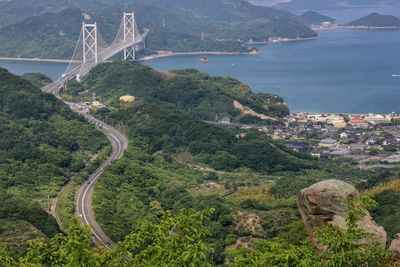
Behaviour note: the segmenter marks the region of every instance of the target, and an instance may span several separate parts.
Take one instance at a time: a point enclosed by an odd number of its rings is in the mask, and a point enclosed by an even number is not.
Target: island
[[[306,12],[300,16],[302,22],[312,27],[324,27],[328,26],[335,25],[336,21],[335,19],[328,16],[326,16],[314,11],[308,11]]]
[[[400,20],[398,17],[390,15],[383,15],[375,12],[369,15],[356,20],[349,23],[345,26],[352,27],[373,28],[400,28]]]

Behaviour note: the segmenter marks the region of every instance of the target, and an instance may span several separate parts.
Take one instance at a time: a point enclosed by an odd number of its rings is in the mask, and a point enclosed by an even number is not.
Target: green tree
[[[36,240],[32,241],[26,255],[20,259],[21,266],[66,266],[70,267],[81,266],[96,266],[96,259],[97,255],[91,251],[91,234],[88,227],[81,226],[77,217],[66,230],[66,234],[62,233],[58,234],[49,240],[50,241]]]
[[[315,264],[318,260],[318,257],[314,249],[311,244],[305,244],[298,246],[290,244],[282,239],[277,238],[272,240],[268,240],[258,239],[253,241],[253,248],[243,248],[229,252],[230,266],[238,267],[257,266],[271,266],[293,267],[298,266],[304,267],[315,266]]]
[[[371,241],[371,234],[364,231],[358,227],[357,222],[360,218],[366,214],[367,208],[373,208],[377,203],[370,198],[365,198],[357,197],[347,200],[349,211],[346,218],[346,230],[343,230],[336,226],[328,225],[317,230],[316,234],[318,242],[323,248],[323,251],[318,255],[310,243],[306,241],[302,244],[298,245],[293,245],[282,239],[264,240],[253,240],[253,247],[234,250],[229,253],[229,257],[232,266],[310,266],[333,267],[354,267],[365,266],[367,267],[390,266],[393,260],[392,253],[388,250],[382,247],[379,243]]]
[[[18,259],[11,258],[5,248],[0,245],[0,266],[4,267],[27,266],[33,267],[52,266],[74,267],[79,266],[85,267],[112,266],[212,266],[212,250],[206,240],[210,233],[205,225],[210,216],[215,212],[212,208],[201,211],[196,211],[192,209],[182,209],[175,215],[168,211],[160,211],[161,217],[159,224],[143,220],[138,226],[137,230],[130,234],[112,250],[101,248],[93,251],[89,227],[82,227],[77,217],[70,225],[65,233],[61,233],[48,240],[33,240],[26,254]]]
[[[197,212],[192,209],[181,209],[175,217],[168,211],[163,213],[160,223],[155,223],[148,221],[142,221],[134,232],[130,234],[111,251],[106,256],[106,266],[119,266],[123,265],[132,266],[211,266],[212,259],[211,255],[212,251],[211,247],[206,243],[205,238],[209,236],[209,232],[205,225],[205,223],[214,211],[212,208]]]
[[[357,197],[347,199],[346,203],[349,208],[349,211],[346,218],[346,228],[345,232],[336,226],[328,225],[317,231],[317,236],[319,243],[326,247],[326,248],[321,255],[322,266],[344,266],[348,267],[371,266],[389,266],[392,259],[392,255],[390,251],[382,247],[379,243],[374,241],[371,239],[372,235],[359,227],[357,223],[360,218],[366,215],[368,209],[375,208],[377,204],[371,197]]]

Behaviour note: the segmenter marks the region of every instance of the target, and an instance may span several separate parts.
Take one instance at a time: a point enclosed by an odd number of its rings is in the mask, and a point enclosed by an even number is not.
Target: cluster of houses
[[[397,146],[400,146],[400,127],[397,126],[397,120],[400,126],[400,116],[394,113],[386,115],[376,114],[322,114],[296,113],[286,117],[286,126],[276,126],[267,133],[273,138],[284,140],[289,147],[296,150],[309,150],[311,154],[316,157],[330,157],[364,155],[374,155],[382,153],[397,153]]]
[[[310,25],[311,28],[315,30],[328,29],[338,28],[339,26],[338,24],[334,22],[326,21],[327,22],[323,22],[318,24],[314,24]]]

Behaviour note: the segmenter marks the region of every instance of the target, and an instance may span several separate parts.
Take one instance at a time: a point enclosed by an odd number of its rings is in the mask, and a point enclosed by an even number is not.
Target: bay
[[[164,71],[174,69],[196,68],[213,75],[228,76],[234,77],[249,85],[255,92],[275,93],[284,97],[292,111],[361,113],[372,112],[377,113],[400,112],[400,78],[391,76],[395,74],[400,74],[400,30],[355,30],[341,29],[323,31],[319,32],[320,38],[316,40],[272,44],[259,47],[262,52],[262,56],[210,56],[207,64],[199,63],[199,56],[185,56],[156,59],[145,63],[156,69]]]
[[[184,56],[155,59],[144,63],[159,70],[166,71],[174,69],[196,68],[212,75],[229,76],[236,78],[247,84],[256,92],[275,93],[284,97],[292,111],[327,112],[365,113],[370,112],[379,113],[400,112],[400,77],[394,77],[393,74],[400,74],[400,30],[355,30],[341,29],[339,30],[328,30],[319,32],[320,38],[316,40],[271,44],[258,47],[262,52],[261,56],[242,55],[238,56],[210,56],[207,64],[199,63],[200,56]],[[56,80],[65,70],[67,64],[61,63],[9,61],[0,61],[0,66],[9,69],[12,73],[21,74],[28,72],[41,72]]]

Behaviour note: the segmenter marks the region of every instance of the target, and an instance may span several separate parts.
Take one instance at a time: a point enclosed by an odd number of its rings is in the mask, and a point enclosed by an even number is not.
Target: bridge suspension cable
[[[122,51],[124,55],[124,60],[134,60],[136,51],[144,47],[144,40],[147,35],[148,30],[141,34],[137,25],[134,12],[129,13],[124,12],[117,34],[111,44],[109,45],[105,42],[100,32],[96,23],[92,24],[87,24],[83,23],[79,37],[73,54],[69,64],[63,76],[60,80],[66,80],[75,77],[79,80],[79,78],[87,74],[94,66],[107,60]]]

